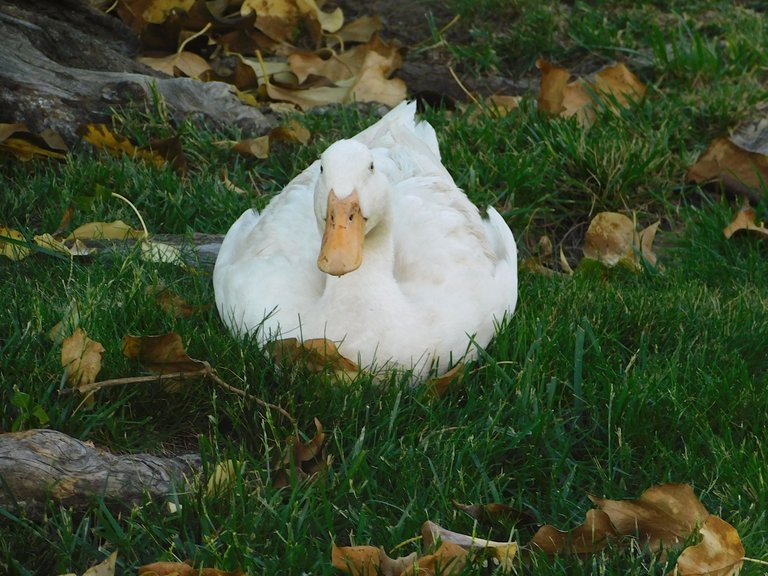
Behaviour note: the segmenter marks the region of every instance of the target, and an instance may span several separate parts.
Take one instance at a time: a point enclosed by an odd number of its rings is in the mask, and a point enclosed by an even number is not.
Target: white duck
[[[326,338],[336,343],[341,354],[372,371],[384,368],[412,370],[417,379],[445,372],[455,361],[476,357],[476,346],[487,346],[504,316],[513,314],[517,298],[517,252],[513,234],[497,211],[490,207],[485,221],[442,165],[434,128],[426,122],[415,122],[415,103],[402,103],[369,128],[349,140],[338,140],[270,202],[261,214],[250,208],[230,227],[221,247],[212,277],[218,309],[224,322],[234,334],[254,333],[262,344],[277,338]]]

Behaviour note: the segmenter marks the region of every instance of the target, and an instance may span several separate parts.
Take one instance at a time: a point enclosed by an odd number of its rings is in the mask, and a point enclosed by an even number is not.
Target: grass
[[[98,501],[83,513],[49,504],[46,523],[37,523],[0,508],[0,572],[11,574],[81,573],[117,548],[121,573],[134,573],[140,564],[174,558],[257,574],[330,574],[330,542],[383,545],[388,551],[415,536],[427,518],[454,530],[526,542],[532,529],[476,526],[451,503],[507,502],[560,529],[579,525],[590,505],[586,494],[632,499],[650,485],[670,481],[691,483],[707,507],[737,527],[749,556],[768,559],[765,415],[768,408],[768,260],[765,246],[752,237],[722,237],[737,202],[683,182],[684,170],[710,140],[742,120],[765,95],[766,15],[745,3],[700,2],[571,4],[504,2],[517,27],[494,29],[491,19],[500,2],[451,2],[487,44],[476,62],[471,42],[455,47],[470,66],[482,69],[492,48],[499,71],[524,70],[541,53],[570,62],[604,62],[633,53],[651,94],[642,104],[617,116],[603,114],[588,132],[570,121],[541,118],[527,100],[519,111],[501,119],[428,111],[440,137],[445,163],[476,203],[497,205],[515,231],[523,258],[545,232],[557,243],[578,247],[590,216],[601,210],[636,212],[642,224],[662,218],[663,271],[581,270],[567,280],[521,272],[519,310],[458,387],[440,401],[395,379],[383,388],[366,381],[336,386],[319,377],[278,371],[251,342],[234,342],[211,307],[181,320],[158,308],[146,288],[161,283],[197,306],[214,302],[209,273],[144,261],[138,254],[81,262],[36,255],[18,263],[0,259],[0,403],[0,430],[49,427],[119,452],[200,450],[207,469],[231,457],[245,464],[232,492],[210,498],[202,487],[178,496],[180,511],[171,514],[160,501],[130,510],[110,510]],[[117,191],[135,202],[152,232],[185,234],[191,231],[221,233],[251,203],[261,206],[329,143],[373,122],[372,108],[339,108],[301,118],[315,136],[308,147],[280,144],[268,161],[245,160],[212,144],[237,134],[214,134],[189,125],[170,127],[161,113],[127,114],[119,123],[121,132],[145,141],[178,129],[193,168],[186,178],[141,163],[78,150],[62,163],[2,161],[3,223],[29,235],[55,229],[65,209],[100,191]],[[203,382],[191,382],[179,393],[149,384],[103,390],[90,409],[71,396],[61,396],[60,350],[44,336],[67,312],[76,301],[83,328],[106,348],[101,379],[138,375],[142,369],[120,355],[122,335],[179,332],[191,356],[210,361],[224,380],[290,410],[307,436],[317,416],[329,432],[330,467],[317,482],[293,481],[286,489],[271,488],[268,467],[292,430],[253,404]],[[565,558],[520,571],[547,574],[664,574],[674,566],[645,554],[626,551],[581,561]],[[72,223],[120,218],[137,226],[135,215],[125,204],[99,193]],[[255,193],[248,199],[225,190],[217,176],[223,166],[234,183]],[[408,543],[396,553],[418,550],[418,543]],[[746,565],[743,574],[761,574],[759,567]]]

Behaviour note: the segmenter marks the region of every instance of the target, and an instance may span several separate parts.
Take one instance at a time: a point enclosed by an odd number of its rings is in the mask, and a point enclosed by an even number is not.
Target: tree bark
[[[96,498],[103,498],[108,505],[130,506],[144,503],[149,499],[162,498],[188,489],[194,479],[201,475],[201,458],[197,453],[172,457],[160,457],[147,454],[115,455],[56,431],[42,430],[0,434],[0,506],[34,516],[44,513],[46,503],[50,497],[66,507],[84,508]]]
[[[180,121],[189,117],[219,126],[233,125],[252,135],[263,134],[276,124],[276,119],[240,102],[229,85],[221,82],[203,82],[187,78],[171,78],[134,61],[131,56],[138,51],[138,40],[128,28],[115,18],[92,9],[79,0],[0,0],[0,118],[3,123],[24,123],[32,132],[39,133],[46,129],[56,131],[70,145],[79,140],[76,131],[81,124],[108,121],[113,108],[139,103],[144,106],[158,93],[173,120]]]

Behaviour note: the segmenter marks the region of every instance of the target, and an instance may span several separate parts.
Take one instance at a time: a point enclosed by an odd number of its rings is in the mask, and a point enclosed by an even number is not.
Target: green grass
[[[607,62],[623,55],[637,56],[637,70],[650,89],[645,101],[618,116],[603,114],[588,132],[571,121],[541,118],[528,98],[519,111],[499,120],[434,110],[426,114],[438,130],[445,164],[478,205],[495,204],[513,227],[524,258],[544,233],[567,247],[573,264],[590,216],[602,210],[636,212],[641,225],[661,218],[662,271],[578,270],[572,278],[548,278],[521,271],[519,306],[514,318],[467,373],[464,383],[440,400],[395,379],[382,387],[366,381],[337,386],[318,377],[277,370],[251,342],[236,342],[225,330],[213,307],[181,320],[158,308],[146,288],[161,283],[197,306],[214,302],[209,272],[147,262],[137,253],[83,262],[36,255],[18,263],[0,259],[0,373],[1,431],[49,427],[118,452],[200,450],[207,470],[229,457],[245,463],[233,492],[210,498],[202,486],[178,497],[180,512],[170,513],[161,501],[130,510],[110,510],[98,502],[82,513],[49,504],[47,522],[40,524],[0,509],[0,572],[11,574],[79,573],[118,549],[120,573],[132,574],[140,564],[174,558],[257,574],[330,574],[330,542],[380,545],[389,551],[416,535],[427,518],[453,530],[527,542],[532,529],[477,526],[450,503],[507,502],[563,529],[579,524],[590,505],[587,494],[633,499],[650,485],[668,481],[692,483],[706,507],[737,527],[749,557],[768,559],[765,417],[768,410],[768,248],[754,237],[722,237],[737,202],[685,183],[684,171],[713,136],[724,134],[765,98],[766,15],[741,4],[710,2],[564,4],[451,2],[490,44],[498,71],[523,70],[541,53],[568,62]],[[114,159],[82,148],[62,163],[2,161],[3,224],[29,235],[55,229],[66,207],[93,197],[90,207],[77,210],[73,224],[120,218],[138,227],[132,209],[102,192],[120,192],[136,204],[152,233],[222,232],[248,205],[262,205],[328,144],[373,122],[372,108],[339,108],[301,118],[314,134],[309,147],[281,144],[266,162],[239,157],[212,143],[238,134],[212,134],[188,124],[177,128],[192,166],[186,178],[130,159]],[[328,432],[328,471],[315,482],[297,481],[282,489],[271,488],[269,468],[292,429],[254,404],[203,382],[190,382],[177,394],[151,383],[101,390],[93,408],[62,394],[61,350],[44,336],[76,301],[84,329],[107,349],[100,379],[139,375],[142,369],[120,354],[122,335],[179,332],[191,356],[210,361],[225,381],[291,411],[308,437],[318,416]],[[623,552],[585,560],[558,559],[521,572],[549,574],[665,574],[674,566],[641,553]],[[119,131],[143,142],[176,131],[156,112],[123,116]],[[490,25],[498,4],[506,7],[519,25],[499,30]],[[218,180],[221,167],[235,184],[255,192],[245,199],[227,191]],[[481,70],[470,42],[462,57]],[[757,566],[746,565],[743,574],[763,573]],[[403,554],[419,548],[416,542],[397,550]],[[756,208],[763,220],[768,213],[764,202]]]

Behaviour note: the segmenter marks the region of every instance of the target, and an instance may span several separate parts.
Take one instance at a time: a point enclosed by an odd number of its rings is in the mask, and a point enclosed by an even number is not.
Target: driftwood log
[[[45,503],[51,498],[64,506],[82,509],[99,497],[112,506],[128,506],[145,503],[149,499],[158,499],[187,490],[195,479],[201,476],[201,458],[197,453],[173,457],[160,457],[147,454],[115,455],[53,430],[32,430],[23,432],[0,434],[0,507],[21,512],[37,518],[44,511]]]
[[[114,108],[138,104],[143,107],[151,100],[154,89],[161,95],[170,116],[177,122],[189,117],[216,126],[237,126],[249,135],[263,134],[276,124],[276,119],[240,102],[229,85],[221,82],[203,82],[186,78],[171,78],[132,60],[139,47],[136,36],[117,19],[90,8],[84,0],[1,0],[0,6],[0,123],[24,123],[35,134],[49,128],[58,133],[70,145],[79,140],[76,132],[81,123],[108,122]]]

